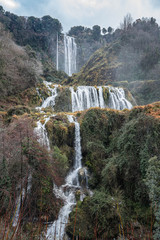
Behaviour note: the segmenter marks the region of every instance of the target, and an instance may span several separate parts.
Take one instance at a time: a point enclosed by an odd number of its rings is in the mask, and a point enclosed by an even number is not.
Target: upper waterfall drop
[[[77,45],[75,41],[75,38],[73,37],[67,36],[65,33],[64,36],[64,56],[65,68],[65,72],[70,76],[74,73],[76,73],[77,69],[77,65],[76,61],[77,55]]]

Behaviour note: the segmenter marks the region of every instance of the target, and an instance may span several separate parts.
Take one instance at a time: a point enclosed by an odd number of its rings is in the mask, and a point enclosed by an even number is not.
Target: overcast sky
[[[22,16],[30,16],[41,17],[45,15],[49,15],[53,17],[58,19],[62,24],[64,31],[67,32],[72,26],[76,26],[80,25],[88,27],[92,27],[94,25],[99,25],[102,27],[108,28],[109,25],[115,29],[121,24],[119,23],[123,21],[123,17],[128,13],[131,13],[133,19],[135,20],[139,18],[146,17],[155,17],[160,25],[160,0],[0,0],[0,3],[6,11],[9,11]]]

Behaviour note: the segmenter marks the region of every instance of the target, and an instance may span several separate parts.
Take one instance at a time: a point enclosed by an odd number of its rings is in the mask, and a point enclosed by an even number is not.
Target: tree
[[[5,11],[1,5],[0,7],[0,11],[3,15],[5,12]]]
[[[127,31],[129,27],[130,28],[132,25],[133,19],[130,13],[128,13],[124,18],[123,22],[120,24],[121,29],[124,29],[122,30]]]
[[[99,39],[101,35],[101,30],[100,26],[96,25],[94,25],[92,29],[93,31],[92,30],[92,35],[94,40],[99,40]]]
[[[48,15],[43,17],[42,18],[42,31],[50,33],[56,32],[61,33],[62,29],[62,26],[60,22],[58,21],[60,20],[54,19]]]
[[[69,35],[70,35],[73,36],[71,35],[78,36],[79,34],[83,34],[84,30],[84,27],[82,26],[76,26],[72,27],[69,31]]]
[[[106,28],[103,28],[102,31],[103,34],[106,34],[107,32]]]
[[[109,26],[108,29],[108,33],[111,34],[113,30],[113,28]]]

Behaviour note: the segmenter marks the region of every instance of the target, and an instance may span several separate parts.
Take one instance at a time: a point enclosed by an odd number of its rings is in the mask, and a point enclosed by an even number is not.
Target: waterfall
[[[46,123],[50,120],[50,117],[48,117],[44,116],[45,120],[45,121],[43,124],[40,120],[37,122],[37,126],[34,130],[34,131],[37,135],[38,137],[38,141],[42,146],[46,146],[49,152],[50,150],[50,145],[48,135],[45,127]]]
[[[51,240],[63,240],[65,234],[65,230],[68,220],[69,215],[76,204],[76,199],[75,195],[77,190],[81,191],[80,192],[80,199],[82,202],[85,196],[83,189],[87,190],[87,193],[91,195],[94,194],[89,190],[88,183],[88,176],[87,169],[83,168],[82,165],[81,136],[80,138],[80,125],[76,119],[71,115],[67,115],[69,122],[75,124],[75,135],[74,146],[75,154],[73,167],[67,176],[65,180],[65,184],[59,187],[54,184],[53,191],[56,197],[62,199],[64,202],[64,206],[60,210],[57,220],[52,223],[48,227],[46,235],[46,239]],[[109,86],[100,86],[96,87],[92,86],[79,86],[75,89],[70,87],[71,98],[72,104],[72,112],[78,111],[82,111],[89,108],[94,107],[107,108],[105,107],[121,110],[125,108],[131,109],[132,105],[125,97],[125,93],[123,89]],[[50,149],[49,138],[46,129],[46,123],[49,121],[50,117],[44,116],[44,122],[39,120],[35,129],[35,131],[38,135],[40,144],[45,145],[49,151]],[[47,82],[43,81],[51,94],[51,96],[44,100],[42,106],[37,109],[41,109],[49,106],[54,107],[55,103],[55,99],[58,94],[57,91],[58,85],[54,85],[54,88],[51,87],[52,83]],[[71,63],[71,60],[69,52],[70,51],[68,40],[66,40],[66,45],[65,50],[68,55],[68,60],[66,60],[66,64]],[[74,39],[66,36],[65,38],[73,41]],[[104,95],[106,89],[107,97],[107,101]]]
[[[72,100],[72,112],[79,111],[80,111],[91,108],[92,107],[99,107],[99,102],[97,89],[95,87],[87,86],[78,86],[76,92],[74,91],[73,87],[70,87]]]
[[[75,119],[74,121],[73,116],[69,115],[68,114],[68,119],[70,122],[75,124],[75,157],[73,169],[67,176],[65,181],[65,185],[62,185],[59,189],[54,184],[54,192],[56,196],[62,198],[65,202],[64,206],[61,209],[59,213],[58,218],[49,228],[48,226],[47,234],[46,238],[50,240],[59,239],[59,240],[63,240],[63,236],[64,238],[66,223],[67,225],[69,215],[76,203],[75,194],[76,190],[79,189],[81,190],[82,188],[79,183],[78,176],[79,171],[82,167],[82,161],[81,163],[82,158],[81,147],[80,128],[80,124]],[[81,192],[81,199],[82,201],[85,195]]]
[[[43,108],[51,107],[53,108],[55,104],[55,98],[56,98],[58,94],[57,91],[58,85],[54,85],[54,88],[51,87],[52,83],[51,82],[43,81],[43,82],[48,89],[49,93],[51,93],[51,96],[47,97],[43,102],[41,106],[42,107],[36,107],[36,109],[41,111]]]
[[[124,108],[130,109],[132,108],[132,104],[125,98],[125,93],[123,89],[121,88],[116,88],[108,86],[110,87],[108,87],[109,91],[109,100],[108,107],[114,109],[121,110],[126,109]]]
[[[88,109],[92,107],[109,108],[115,109],[117,110],[130,109],[133,107],[131,103],[125,98],[125,93],[123,88],[108,86],[96,86],[98,87],[90,86],[80,86],[76,87],[76,91],[73,87],[70,87],[71,97],[72,108],[72,112],[81,111]],[[48,91],[52,94],[48,98],[44,100],[41,106],[42,107],[35,108],[41,111],[42,109],[50,106],[54,109],[55,101],[55,100],[58,95],[57,88],[58,90],[58,85],[54,85],[54,88],[51,87],[52,83],[45,81],[44,82],[44,83],[48,89]],[[107,90],[107,95],[108,95],[107,99],[108,100],[104,99],[104,90]]]
[[[106,106],[104,100],[103,93],[103,89],[101,85],[99,88],[98,86],[99,92],[99,105],[101,108],[105,108]]]
[[[17,198],[16,201],[16,206],[13,218],[13,224],[12,222],[13,227],[17,227],[19,219],[21,208],[21,206],[24,200],[25,194],[25,189],[23,188],[21,192]]]
[[[40,108],[42,109],[43,108],[50,107],[48,106],[54,107],[55,103],[55,99],[57,95],[57,91],[58,85],[54,85],[54,88],[49,87],[53,84],[52,83],[44,81],[44,83],[48,89],[51,93],[51,96],[49,97],[45,100]]]
[[[17,227],[19,220],[20,213],[21,211],[21,207],[23,203],[24,199],[27,194],[31,194],[30,193],[32,185],[32,175],[31,172],[28,176],[27,181],[27,190],[26,192],[24,187],[23,187],[18,197],[17,196],[15,207],[16,205],[15,210],[13,217],[12,225],[13,227]],[[19,185],[18,188],[21,189],[21,185]]]
[[[65,33],[64,38],[64,52],[65,52],[64,56],[65,68],[65,72],[70,76],[74,73],[76,73],[77,69],[76,64],[77,66],[76,62],[77,54],[77,46],[74,38],[66,35]]]
[[[58,39],[58,31],[57,34],[57,47],[56,60],[56,66],[57,72],[59,69],[59,55],[58,50],[59,52]]]
[[[123,89],[121,88],[114,87],[108,86],[104,86],[103,88],[100,86],[96,88],[97,87],[89,86],[78,86],[75,92],[73,87],[70,87],[72,102],[72,112],[81,111],[88,109],[92,107],[96,107],[105,108],[105,107],[112,108],[117,110],[121,110],[126,109],[124,108],[131,109],[132,108],[132,104],[125,98],[125,93]],[[107,88],[109,93],[108,104],[106,105],[104,100],[103,89]]]

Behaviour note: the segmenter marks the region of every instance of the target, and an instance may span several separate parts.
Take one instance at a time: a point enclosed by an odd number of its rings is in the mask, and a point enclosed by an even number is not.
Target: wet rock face
[[[78,177],[80,186],[84,187],[88,187],[88,178],[87,169],[86,168],[83,168],[79,169],[78,173]]]
[[[103,46],[103,43],[100,41],[96,41],[92,39],[92,41],[87,41],[86,39],[82,39],[78,37],[75,37],[75,42],[77,46],[76,66],[76,72],[79,72],[83,65],[87,63],[87,62],[91,56],[95,51]],[[64,41],[64,37],[62,34],[60,38],[59,36],[58,54],[59,60],[59,70],[65,71],[65,50]],[[56,47],[56,42],[57,40],[54,41],[54,46],[55,48],[53,52],[53,56],[56,56],[56,53],[54,52],[57,46]],[[56,59],[53,60],[56,61]]]
[[[56,98],[55,102],[55,106],[54,108],[56,112],[70,112],[72,111],[71,98],[71,93],[69,89],[70,88],[62,88],[58,90],[58,96]]]

